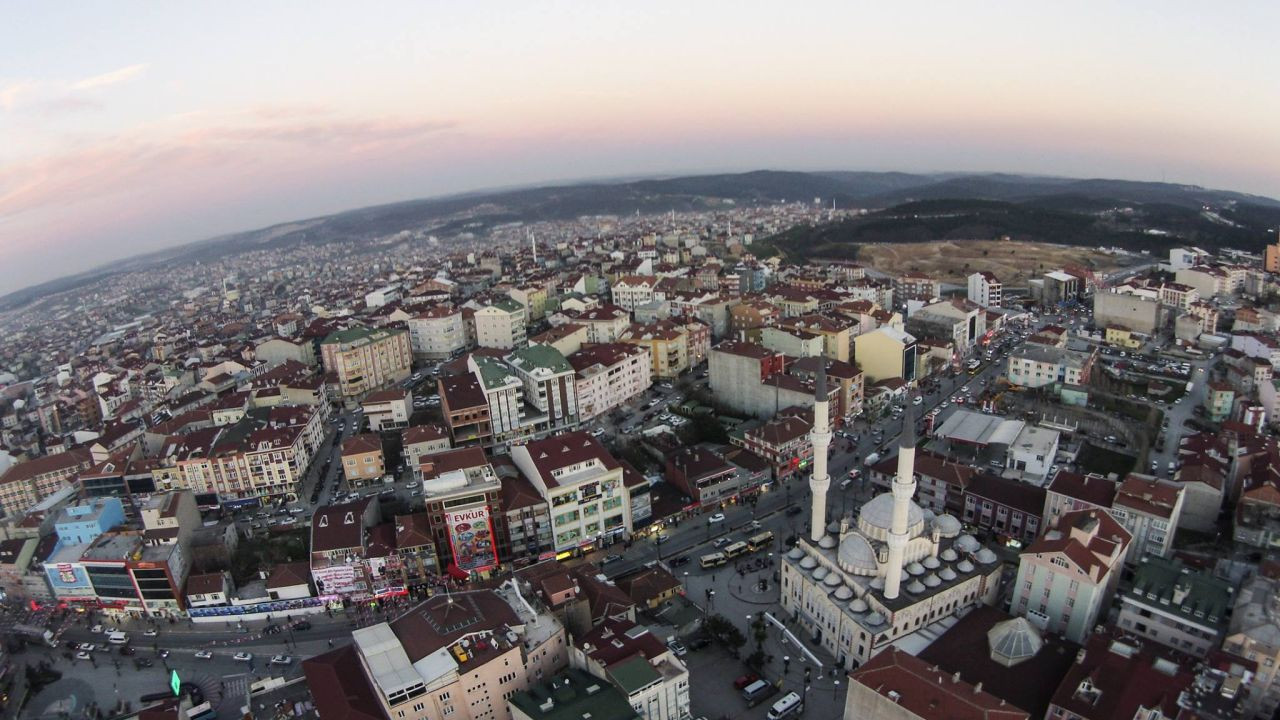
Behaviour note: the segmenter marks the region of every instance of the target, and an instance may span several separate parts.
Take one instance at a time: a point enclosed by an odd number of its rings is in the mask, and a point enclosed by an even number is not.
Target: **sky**
[[[1279,60],[1272,37],[1280,21],[1280,3],[1241,0],[1222,7],[1176,0],[1060,3],[1021,2],[808,3],[700,2],[381,2],[356,6],[347,2],[144,3],[123,0],[107,3],[7,3],[0,15],[0,294],[121,258],[229,232],[379,203],[493,187],[585,178],[768,169],[997,171],[1180,182],[1280,197]]]

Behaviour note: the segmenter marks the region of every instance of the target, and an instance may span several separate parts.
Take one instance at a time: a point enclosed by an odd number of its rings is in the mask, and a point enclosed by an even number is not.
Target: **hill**
[[[915,174],[895,172],[801,172],[764,170],[755,172],[571,184],[470,193],[369,207],[222,236],[120,261],[80,274],[55,280],[0,297],[0,310],[6,310],[122,272],[177,262],[217,259],[254,249],[375,239],[406,230],[424,229],[445,238],[465,231],[478,233],[508,222],[566,219],[585,215],[644,213],[715,208],[735,204],[818,200],[842,208],[882,208],[863,218],[827,226],[800,229],[773,239],[787,254],[852,256],[858,243],[1003,236],[1070,244],[1115,244],[1138,249],[1154,249],[1170,242],[1168,236],[1143,235],[1151,229],[1167,231],[1179,240],[1209,247],[1230,246],[1257,248],[1269,227],[1280,225],[1280,200],[1184,185],[1093,179],[1086,180],[1002,174]],[[1117,214],[1130,207],[1130,219]]]

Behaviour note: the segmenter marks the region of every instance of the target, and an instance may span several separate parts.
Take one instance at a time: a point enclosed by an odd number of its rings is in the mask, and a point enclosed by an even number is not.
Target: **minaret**
[[[809,482],[811,494],[811,528],[810,537],[813,543],[819,542],[825,533],[826,523],[826,503],[830,480],[828,473],[828,452],[832,437],[830,428],[825,364],[826,358],[818,355],[818,370],[815,384],[814,421],[810,436],[813,452],[813,471]]]
[[[904,565],[904,551],[909,539],[908,535],[909,511],[917,486],[914,476],[914,461],[916,441],[914,406],[908,401],[904,415],[903,428],[900,438],[897,472],[892,487],[894,502],[891,526],[888,538],[888,556],[884,595],[887,600],[898,597]]]

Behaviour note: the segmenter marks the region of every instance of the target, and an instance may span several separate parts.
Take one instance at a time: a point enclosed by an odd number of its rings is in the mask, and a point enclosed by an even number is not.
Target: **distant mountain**
[[[508,222],[566,219],[585,215],[645,213],[707,209],[733,204],[820,200],[824,205],[881,209],[862,220],[814,230],[823,245],[857,242],[856,238],[927,238],[981,231],[1075,243],[1114,242],[1143,229],[1141,225],[1069,219],[1072,214],[1090,216],[1130,206],[1141,221],[1163,229],[1176,229],[1180,237],[1206,245],[1240,243],[1252,247],[1260,243],[1260,230],[1280,225],[1280,200],[1176,184],[995,174],[868,172],[800,172],[763,170],[745,173],[597,182],[479,192],[375,206],[213,238],[116,262],[91,271],[37,285],[0,298],[0,311],[18,307],[39,298],[79,287],[116,273],[175,262],[216,259],[250,250],[384,237],[400,231],[425,229],[444,237],[464,232],[478,232]],[[948,200],[1004,202],[1010,206],[999,210],[979,204],[971,205],[968,216],[947,221],[902,218],[905,203]],[[790,252],[804,252],[809,243],[799,233],[784,242]],[[1202,207],[1212,208],[1212,216],[1200,212]]]

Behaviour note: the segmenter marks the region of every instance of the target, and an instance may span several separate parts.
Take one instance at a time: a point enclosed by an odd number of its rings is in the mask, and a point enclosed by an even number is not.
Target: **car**
[[[137,658],[134,662],[136,669],[140,669],[152,667],[154,663],[151,659],[147,658]]]
[[[762,524],[757,520],[752,520],[747,527],[747,531],[752,532],[762,529]]]
[[[662,544],[666,542],[670,539],[670,536],[665,534],[661,534],[656,537],[656,544]]]
[[[130,656],[134,655],[136,651],[130,645],[125,645],[119,648],[119,654],[123,656]]]
[[[691,559],[687,556],[677,556],[669,559],[669,566],[673,568],[680,567],[689,563]]]
[[[715,513],[709,517],[707,522],[710,524],[720,523],[725,521],[725,515],[722,513]]]
[[[421,496],[422,492],[420,489],[415,489],[410,492],[410,496],[413,497],[417,497]]]
[[[912,403],[914,405],[921,405],[923,401],[923,397],[918,395],[913,398]]]
[[[726,545],[730,542],[728,538],[724,537],[718,537],[713,543],[713,547],[720,548]]]
[[[293,658],[287,655],[275,655],[270,659],[269,664],[272,665],[281,665],[286,666],[292,664]]]
[[[92,652],[96,647],[96,645],[91,643],[81,643],[78,645],[78,649],[85,652]]]
[[[711,645],[711,641],[707,636],[699,635],[690,641],[689,646],[688,646],[690,650],[695,651],[701,650]]]
[[[758,674],[750,672],[740,676],[734,680],[733,685],[736,690],[741,690],[758,681],[760,678]]]
[[[253,654],[245,651],[241,651],[234,654],[232,658],[234,661],[241,662],[252,662],[253,658]]]
[[[194,653],[194,657],[197,659],[212,659],[213,655],[212,651],[204,650],[199,650]]]
[[[686,647],[678,640],[673,640],[668,643],[668,648],[678,657],[684,657],[688,651]]]
[[[100,634],[104,632],[104,626],[99,624],[93,626],[90,631],[95,634]]]
[[[803,508],[795,505],[791,505],[786,511],[786,515],[791,516],[797,515],[804,512]]]
[[[622,560],[623,556],[619,554],[610,554],[604,558],[603,562],[607,564],[616,562]]]
[[[300,621],[293,625],[293,629],[299,631],[303,631],[310,630],[312,627],[311,621]]]
[[[603,428],[596,428],[591,431],[591,435],[594,437],[599,437],[603,436],[605,432]]]
[[[79,660],[90,660],[91,656],[89,652],[83,651],[79,651],[75,657]]]
[[[167,649],[159,649],[157,652],[157,656],[162,659],[167,658],[171,652]]]

